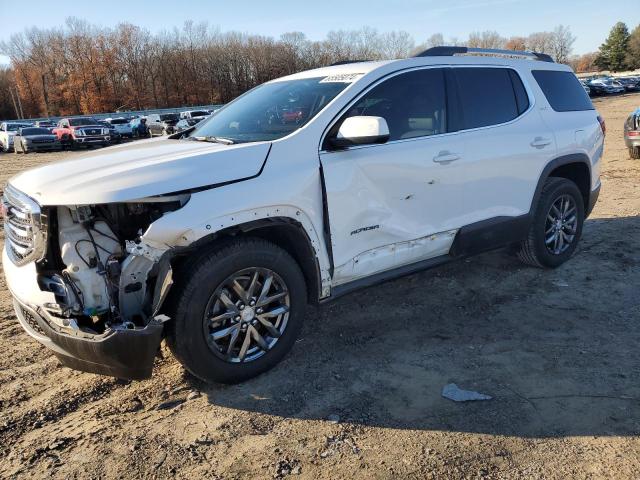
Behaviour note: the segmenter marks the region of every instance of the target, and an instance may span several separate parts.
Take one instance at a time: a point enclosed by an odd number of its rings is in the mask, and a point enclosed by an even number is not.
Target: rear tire
[[[237,383],[259,375],[276,365],[292,347],[302,326],[306,304],[305,279],[297,263],[288,253],[276,245],[261,239],[252,238],[227,241],[187,262],[178,276],[181,287],[172,293],[170,315],[173,320],[168,324],[167,339],[169,347],[176,357],[193,375],[207,382]],[[279,299],[265,303],[264,298],[273,298],[280,295]],[[261,340],[254,337],[254,329]]]
[[[568,260],[573,254],[581,236],[585,214],[582,194],[574,182],[564,178],[550,177],[546,181],[535,209],[532,223],[527,237],[521,244],[517,256],[523,263],[542,268],[556,268]]]
[[[631,159],[640,159],[640,147],[636,147],[638,146],[634,147],[629,147],[629,152]]]

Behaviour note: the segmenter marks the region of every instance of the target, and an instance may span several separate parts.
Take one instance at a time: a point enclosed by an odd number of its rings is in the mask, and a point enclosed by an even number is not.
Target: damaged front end
[[[3,257],[7,282],[13,294],[17,315],[25,330],[54,351],[62,363],[74,369],[131,379],[149,378],[162,336],[163,324],[168,318],[158,313],[172,283],[171,259],[175,250],[166,245],[156,245],[144,238],[144,233],[152,223],[169,213],[181,208],[189,201],[189,195],[158,196],[129,202],[95,205],[40,207],[28,197],[8,187],[3,200],[6,239]],[[24,282],[37,283],[32,288],[37,294],[25,292]]]

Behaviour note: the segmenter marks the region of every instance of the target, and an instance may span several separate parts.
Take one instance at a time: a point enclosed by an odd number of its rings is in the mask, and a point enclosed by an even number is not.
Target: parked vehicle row
[[[27,153],[31,151],[54,150],[65,148],[76,148],[82,146],[107,146],[114,143],[120,143],[122,139],[145,138],[168,135],[190,128],[209,116],[211,112],[204,110],[193,110],[180,113],[151,114],[147,116],[130,118],[122,117],[116,117],[99,120],[89,116],[62,118],[56,122],[49,120],[40,120],[33,123],[22,121],[4,122],[0,124],[0,148],[5,152],[15,151],[19,153]],[[46,134],[49,138],[38,138],[32,140],[28,138],[35,135],[42,136]],[[20,135],[20,142],[16,144],[15,136]],[[54,137],[55,141],[49,142]]]
[[[603,95],[618,94],[628,92],[640,91],[640,77],[621,77],[617,78],[613,77],[597,77],[581,80],[581,83],[589,95],[594,96]]]

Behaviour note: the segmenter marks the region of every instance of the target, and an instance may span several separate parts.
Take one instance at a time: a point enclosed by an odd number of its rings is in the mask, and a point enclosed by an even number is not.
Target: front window
[[[163,121],[178,121],[179,118],[177,114],[162,114],[161,116],[160,114],[160,119]]]
[[[7,127],[6,131],[18,132],[17,131],[21,128],[28,127],[31,125],[27,124],[13,124],[9,123],[8,125],[7,123]]]
[[[196,138],[205,137],[223,138],[238,143],[275,140],[283,137],[302,127],[350,84],[343,81],[332,81],[331,77],[314,78],[274,82],[265,84],[246,93],[200,124],[189,136]]]
[[[24,128],[20,131],[22,136],[38,135],[50,135],[50,130],[45,128],[34,127],[30,128]]]
[[[73,119],[69,119],[69,124],[72,126],[79,126],[94,125],[98,124],[96,120],[92,118],[77,118]]]

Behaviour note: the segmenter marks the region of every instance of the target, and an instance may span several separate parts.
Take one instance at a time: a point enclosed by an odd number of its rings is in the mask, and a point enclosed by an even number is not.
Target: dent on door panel
[[[451,231],[435,234],[407,241],[391,244],[365,251],[346,263],[335,268],[334,273],[334,285],[340,285],[360,278],[442,255],[446,255],[450,249],[458,230]]]

